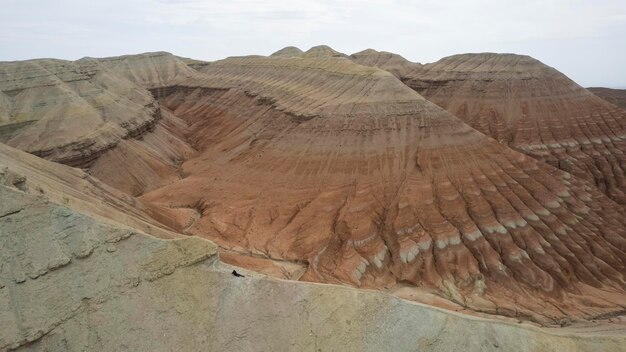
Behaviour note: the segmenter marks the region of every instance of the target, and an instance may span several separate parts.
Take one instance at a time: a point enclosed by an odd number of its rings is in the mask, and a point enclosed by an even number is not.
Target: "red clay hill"
[[[271,57],[237,57],[209,63],[183,59],[165,53],[65,62],[48,60],[0,64],[1,109],[11,112],[3,119],[4,143],[39,155],[82,168],[101,182],[137,197],[142,211],[171,231],[211,239],[222,248],[247,257],[306,265],[302,280],[384,289],[407,285],[419,288],[472,310],[554,322],[566,316],[588,319],[621,311],[626,293],[626,210],[601,190],[618,199],[624,145],[619,138],[619,109],[581,91],[564,77],[570,91],[564,92],[559,84],[540,86],[545,92],[610,109],[581,112],[566,121],[559,118],[564,98],[541,99],[528,96],[528,110],[490,100],[491,94],[466,101],[467,111],[474,111],[474,106],[492,106],[496,114],[482,123],[465,123],[449,105],[447,111],[416,93],[417,89],[435,102],[435,93],[434,77],[408,80],[406,85],[389,71],[361,65],[325,46],[302,53],[291,48]],[[497,66],[515,72],[505,77],[529,77],[512,85],[535,87],[537,61],[527,58],[519,62],[503,55]],[[550,165],[554,159],[570,157],[564,141],[592,147],[598,159],[570,159],[572,166]],[[546,125],[529,125],[524,116],[547,116],[562,128],[537,142],[533,127],[543,132]],[[502,105],[520,113],[506,118],[497,114]],[[583,125],[587,115],[600,114],[602,123]],[[552,112],[548,115],[535,114],[534,102]],[[438,84],[445,91],[464,84]],[[614,134],[595,134],[607,125]],[[558,76],[557,72],[547,68],[540,73]],[[426,65],[423,72],[435,72]]]
[[[445,109],[479,131],[516,150],[557,167],[592,183],[620,204],[626,203],[626,185],[624,175],[626,168],[626,111],[602,99],[583,88],[558,71],[529,56],[487,53],[454,55],[429,64],[422,65],[404,62],[412,70],[394,71],[387,62],[372,61],[382,54],[373,50],[352,55],[358,63],[378,66],[396,73],[403,82],[427,99]]]

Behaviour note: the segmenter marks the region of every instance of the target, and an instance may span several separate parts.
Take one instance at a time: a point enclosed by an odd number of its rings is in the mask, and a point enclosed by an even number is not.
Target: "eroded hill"
[[[528,56],[509,54],[482,53],[454,55],[426,65],[413,65],[413,70],[399,75],[403,82],[426,98],[450,112],[477,130],[517,150],[589,181],[619,203],[625,204],[626,186],[624,176],[626,168],[625,146],[626,130],[626,111],[609,103],[576,84],[560,72]],[[357,56],[356,62],[388,69],[386,64],[373,61],[366,57],[376,57],[381,54],[374,51]]]
[[[271,260],[304,263],[307,267],[303,280],[385,289],[400,284],[416,286],[473,310],[556,323],[564,317],[587,319],[622,311],[625,288],[626,215],[624,208],[603,194],[587,177],[577,177],[507,147],[472,128],[453,115],[420,96],[387,71],[357,64],[328,48],[317,47],[304,54],[291,49],[270,58],[260,56],[233,58],[211,63],[186,61],[163,53],[108,59],[92,59],[100,72],[81,84],[97,85],[99,75],[116,77],[115,81],[130,85],[141,103],[124,101],[132,106],[148,106],[149,113],[109,115],[106,100],[95,116],[120,132],[113,135],[78,128],[60,144],[52,137],[44,155],[54,161],[87,160],[80,165],[102,182],[139,197],[146,213],[169,230],[211,239],[223,248]],[[40,118],[28,125],[12,125],[8,143],[35,153],[19,141],[39,133],[46,140],[45,126],[56,126],[51,121],[71,119],[62,113],[64,98],[47,102]],[[45,96],[45,89],[63,90],[67,82],[24,88],[9,98],[10,107],[26,103],[35,89]],[[101,153],[99,148],[66,149],[65,142],[88,138],[111,146]],[[139,116],[144,116],[153,126],[134,135],[123,131]],[[2,84],[15,80],[14,73],[6,74]],[[65,160],[54,155],[80,155]],[[93,91],[106,95],[105,85]],[[54,77],[70,74],[61,70]],[[72,73],[75,63],[66,63]],[[52,129],[58,134],[69,129]]]

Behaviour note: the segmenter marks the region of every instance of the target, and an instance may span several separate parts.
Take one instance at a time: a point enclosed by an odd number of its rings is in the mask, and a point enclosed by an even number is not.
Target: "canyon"
[[[538,350],[569,346],[570,350],[618,350],[626,340],[626,187],[624,183],[626,110],[583,88],[559,72],[530,57],[510,54],[463,54],[422,65],[393,54],[370,49],[347,56],[324,45],[305,51],[290,46],[269,56],[232,57],[213,62],[183,58],[164,52],[72,61],[45,59],[0,63],[0,156],[2,255],[0,290],[5,304],[0,349],[132,349],[177,346],[252,350],[262,340],[266,349],[334,349],[347,339],[354,350],[375,350],[393,340],[401,350],[425,348],[444,351],[452,348]],[[153,321],[133,330],[126,325],[141,318],[137,306],[142,306]],[[270,339],[277,331],[297,326],[293,336]],[[399,324],[402,330],[376,329],[379,324]],[[161,319],[178,327],[165,335]],[[244,273],[243,279],[230,275],[233,268]],[[38,306],[37,301],[54,302],[50,307]],[[72,287],[66,296],[59,287]]]

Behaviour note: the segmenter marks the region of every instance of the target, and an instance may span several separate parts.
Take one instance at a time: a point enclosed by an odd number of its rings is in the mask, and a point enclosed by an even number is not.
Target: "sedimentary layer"
[[[596,189],[593,184],[509,148],[480,133],[409,89],[390,73],[334,57],[255,57],[231,58],[198,68],[204,75],[196,83],[152,90],[162,105],[190,126],[189,143],[199,152],[181,165],[182,179],[141,196],[146,203],[197,210],[198,219],[186,228],[187,233],[215,240],[220,246],[280,260],[308,262],[303,280],[349,284],[364,287],[383,288],[406,282],[432,291],[470,309],[546,321],[557,321],[563,317],[589,318],[612,311],[622,311],[625,283],[625,210]]]
[[[141,211],[169,230],[210,239],[229,252],[234,261],[254,267],[256,262],[235,257],[248,254],[258,258],[295,264],[291,274],[302,280],[384,289],[402,285],[415,286],[473,310],[556,324],[564,318],[588,319],[624,311],[626,256],[626,216],[624,208],[605,196],[585,177],[578,177],[511,149],[476,130],[415,92],[387,71],[357,64],[327,47],[316,47],[303,54],[290,49],[272,57],[237,57],[207,64],[160,53],[109,59],[87,59],[109,75],[122,77],[153,105],[160,117],[151,128],[135,137],[115,139],[115,146],[93,159],[87,170],[101,181],[131,195],[140,195]],[[29,131],[27,126],[15,132],[10,142]]]
[[[515,149],[591,182],[617,202],[626,204],[626,185],[624,175],[626,168],[626,111],[599,98],[554,69],[530,57],[521,55],[484,53],[455,55],[425,65],[401,78],[404,82],[426,98],[447,110],[477,130]]]
[[[555,331],[468,317],[415,304],[380,293],[336,286],[280,281],[248,276],[234,278],[216,257],[217,247],[210,242],[194,237],[167,241],[148,236],[136,230],[104,223],[67,207],[26,193],[12,186],[0,185],[0,244],[0,349],[24,351],[145,350],[235,350],[239,351],[280,350],[342,350],[349,351],[418,350],[447,351],[457,349],[476,351],[517,350],[619,351],[626,342],[624,335],[614,331],[587,333],[572,331]]]
[[[180,134],[184,127],[160,108],[145,87],[169,85],[192,76],[195,71],[171,54],[163,53],[144,54],[100,59],[86,58],[72,62],[60,60],[47,59],[0,63],[0,142],[53,161],[85,169],[103,181],[128,193],[138,194],[166,183],[177,177],[175,166],[193,151],[182,141]],[[131,173],[134,182],[120,179],[118,169],[131,166],[135,169]]]

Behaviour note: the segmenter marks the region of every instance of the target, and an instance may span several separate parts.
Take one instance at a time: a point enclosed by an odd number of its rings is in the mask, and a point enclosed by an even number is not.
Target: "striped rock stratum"
[[[586,166],[586,160],[571,159],[572,169],[553,167],[550,160],[512,149],[428,100],[387,71],[359,64],[327,47],[317,47],[303,53],[290,49],[271,57],[236,57],[209,63],[175,57],[164,52],[104,59],[85,59],[74,62],[0,63],[3,110],[12,112],[2,119],[6,144],[71,166],[80,166],[99,182],[126,194],[139,204],[142,222],[146,215],[165,232],[192,235],[212,240],[224,250],[271,261],[297,263],[306,269],[300,280],[386,290],[407,285],[469,310],[555,324],[565,318],[581,321],[622,314],[626,295],[626,209],[615,201],[619,199],[621,159],[609,156],[622,154],[621,137],[602,144],[602,157],[611,163],[611,176]],[[82,106],[98,128],[83,123],[81,113],[71,113],[76,106]],[[88,61],[94,75],[72,76]],[[603,184],[578,169],[603,174]],[[56,98],[33,104],[50,89]],[[574,89],[571,97],[576,101],[582,93]],[[39,70],[44,70],[46,81],[40,83]],[[36,75],[23,67],[37,66]],[[600,100],[599,105],[616,107]]]
[[[381,67],[395,73],[403,82],[426,98],[445,109],[479,131],[510,147],[589,181],[619,203],[626,203],[626,182],[624,176],[626,169],[626,110],[602,99],[583,88],[555,69],[546,65],[535,59],[525,55],[487,53],[454,55],[429,64],[422,65],[403,62],[413,70],[399,72],[386,61],[375,60],[381,53],[373,51],[360,55],[356,54],[355,61],[368,65]]]

